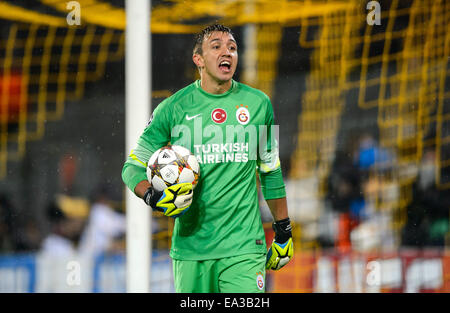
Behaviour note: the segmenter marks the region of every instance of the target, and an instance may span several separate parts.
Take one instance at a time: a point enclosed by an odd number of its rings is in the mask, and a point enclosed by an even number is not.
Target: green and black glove
[[[150,206],[154,210],[161,211],[164,215],[175,218],[180,216],[186,213],[189,209],[192,203],[193,195],[193,187],[191,183],[181,183],[170,186],[162,191],[155,191],[152,187],[148,188],[143,198],[146,204]]]
[[[293,256],[293,246],[291,226],[289,217],[288,218],[275,222],[271,225],[275,233],[275,237],[270,248],[269,248],[266,259],[266,270],[278,270],[288,263]]]

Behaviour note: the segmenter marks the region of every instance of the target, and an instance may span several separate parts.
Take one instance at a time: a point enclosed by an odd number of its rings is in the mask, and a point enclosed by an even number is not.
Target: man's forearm
[[[136,186],[134,190],[135,194],[141,198],[143,198],[145,193],[147,190],[151,185],[148,180],[144,180],[140,182],[136,185]]]
[[[288,218],[288,212],[286,196],[282,198],[274,199],[270,199],[266,200],[271,212],[275,222],[283,219]]]
[[[136,194],[136,186],[144,181],[147,181],[146,169],[145,167],[130,163],[134,160],[127,160],[127,163],[126,161],[122,170],[122,179],[128,188]],[[145,187],[145,184],[144,187],[140,187],[139,186],[138,191],[142,191],[140,190]],[[140,194],[136,196],[142,197],[143,195],[144,194]]]

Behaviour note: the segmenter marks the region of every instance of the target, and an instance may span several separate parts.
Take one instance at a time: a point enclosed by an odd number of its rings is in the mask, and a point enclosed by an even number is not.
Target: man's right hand
[[[181,216],[187,212],[190,207],[192,203],[193,195],[193,187],[191,183],[179,183],[171,186],[162,191],[155,191],[152,187],[148,188],[145,193],[143,198],[146,204],[150,206],[154,210],[160,211],[165,215],[174,218]]]

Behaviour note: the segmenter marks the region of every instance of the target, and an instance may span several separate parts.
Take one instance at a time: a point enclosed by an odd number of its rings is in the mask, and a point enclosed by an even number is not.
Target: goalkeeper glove
[[[180,216],[187,212],[192,202],[193,194],[192,183],[180,183],[168,187],[162,191],[155,191],[152,187],[148,188],[143,198],[146,204],[150,206],[154,210],[161,211],[164,215],[175,218]]]
[[[275,237],[270,248],[269,248],[266,259],[266,269],[278,270],[289,262],[293,255],[293,245],[291,227],[289,218],[274,222],[272,226],[275,233]]]

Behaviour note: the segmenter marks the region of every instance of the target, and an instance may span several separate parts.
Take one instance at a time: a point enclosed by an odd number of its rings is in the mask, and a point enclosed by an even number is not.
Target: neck
[[[201,77],[201,88],[205,91],[212,94],[221,94],[227,92],[231,87],[232,82],[231,79],[227,81],[223,82],[219,82],[215,80],[211,79],[206,79],[205,77]]]

